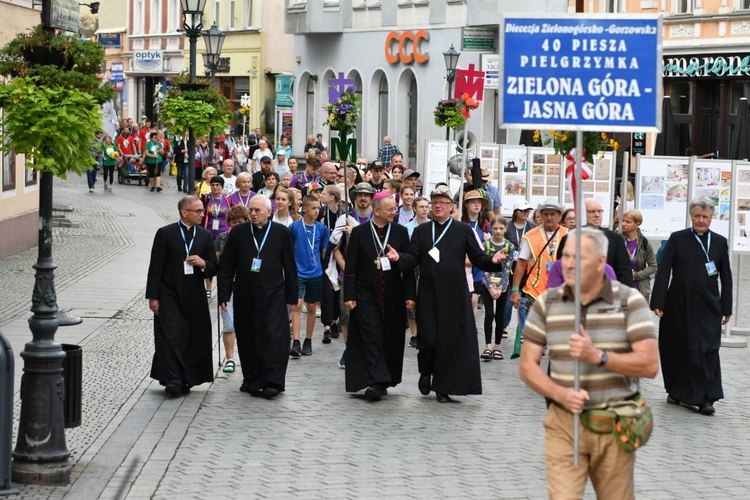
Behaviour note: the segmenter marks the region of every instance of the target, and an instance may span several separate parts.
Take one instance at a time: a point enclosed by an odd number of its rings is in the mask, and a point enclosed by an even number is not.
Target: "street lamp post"
[[[204,41],[206,46],[206,51],[202,55],[207,75],[211,77],[211,85],[215,85],[215,76],[219,63],[220,56],[226,34],[222,32],[214,22],[210,29],[203,32]],[[211,162],[213,162],[213,153],[214,134],[211,130],[209,141],[209,157]]]
[[[451,44],[450,49],[443,53],[446,67],[446,79],[448,83],[448,100],[452,97],[453,84],[456,77],[456,70],[460,54],[460,52],[455,51],[453,44]],[[450,127],[446,127],[446,140],[449,140],[450,136]]]
[[[194,84],[196,76],[197,50],[197,40],[201,35],[203,16],[206,0],[180,0],[183,13],[183,29],[189,40],[189,83]],[[188,139],[188,194],[195,194],[195,138],[191,129],[188,129],[189,138]]]

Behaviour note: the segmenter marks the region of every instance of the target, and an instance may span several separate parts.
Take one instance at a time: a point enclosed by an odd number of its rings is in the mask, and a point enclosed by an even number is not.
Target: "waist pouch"
[[[652,409],[640,395],[636,395],[633,399],[624,401],[610,403],[606,408],[586,410],[581,414],[581,421],[586,428],[592,432],[600,434],[613,434],[617,442],[624,451],[631,452],[636,450],[647,443],[653,430],[653,418]]]

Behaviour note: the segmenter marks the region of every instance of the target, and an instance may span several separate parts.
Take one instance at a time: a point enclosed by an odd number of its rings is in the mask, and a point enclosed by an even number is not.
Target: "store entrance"
[[[722,110],[726,109],[726,86],[724,80],[712,81],[708,80],[702,81],[695,81],[695,93],[694,100],[696,112],[694,119],[693,138],[693,153],[699,156],[713,152],[719,157],[726,156],[728,152],[728,142],[719,138],[727,138],[726,120],[722,120]]]

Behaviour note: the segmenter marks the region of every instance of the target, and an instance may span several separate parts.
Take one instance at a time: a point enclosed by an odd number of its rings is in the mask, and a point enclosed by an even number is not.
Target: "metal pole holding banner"
[[[580,229],[581,225],[577,225],[578,231],[576,231],[575,246],[576,250],[575,255],[575,283],[574,287],[575,305],[575,310],[574,333],[579,334],[581,329],[581,236]],[[576,166],[574,173],[576,183],[574,200],[576,205],[575,208],[577,215],[585,211],[585,205],[582,201],[582,185],[583,137],[583,133],[580,129],[576,131]],[[573,432],[574,440],[573,459],[575,467],[579,465],[579,446],[580,438],[579,434],[580,420],[580,414],[575,412],[573,423]],[[580,392],[580,361],[575,360],[574,365],[574,392]]]
[[[623,234],[623,230],[622,230],[624,207],[626,208],[627,202],[627,175],[629,171],[629,162],[630,156],[629,152],[625,152],[623,158],[623,163],[620,188],[620,202],[618,212],[618,229],[621,234]]]
[[[463,150],[462,156],[463,156],[461,169],[459,193],[458,206],[458,220],[461,220],[463,207],[462,206],[464,193],[465,177],[466,170],[468,159],[468,144],[469,118],[466,118],[465,125],[462,144]]]

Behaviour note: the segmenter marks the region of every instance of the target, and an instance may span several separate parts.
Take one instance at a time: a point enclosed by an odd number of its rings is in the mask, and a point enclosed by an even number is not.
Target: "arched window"
[[[418,148],[417,141],[418,113],[418,91],[416,78],[412,75],[408,93],[408,103],[409,107],[408,114],[408,165],[412,168],[416,168],[417,162],[417,152]]]
[[[315,116],[315,82],[312,76],[307,81],[306,102],[306,112],[305,131],[305,135],[311,134],[315,134],[315,128],[316,126],[314,122]]]
[[[389,99],[388,82],[384,74],[380,80],[378,94],[377,108],[378,126],[377,136],[379,141],[388,134],[388,103]]]

